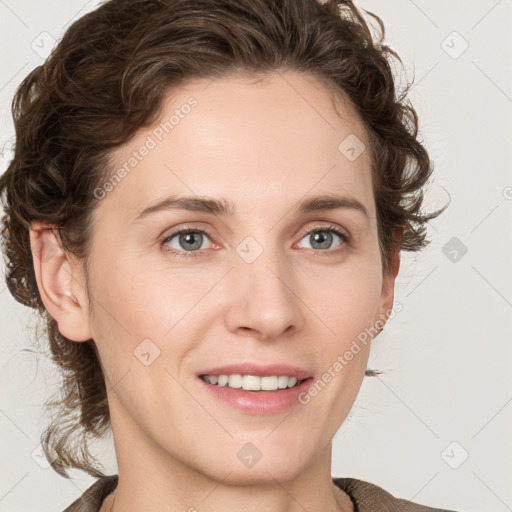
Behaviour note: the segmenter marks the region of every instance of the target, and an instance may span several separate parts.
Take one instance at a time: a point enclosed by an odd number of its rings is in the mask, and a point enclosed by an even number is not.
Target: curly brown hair
[[[88,439],[103,436],[110,425],[105,382],[93,339],[77,344],[61,335],[56,321],[49,315],[41,299],[35,277],[29,234],[31,223],[38,219],[57,231],[62,248],[82,261],[86,271],[92,231],[91,215],[99,200],[92,194],[109,172],[109,152],[127,142],[140,129],[156,120],[166,91],[195,78],[218,78],[233,72],[260,74],[282,69],[307,73],[346,98],[355,109],[367,130],[372,158],[372,174],[383,274],[390,272],[392,253],[398,249],[415,252],[427,246],[426,223],[447,207],[427,215],[422,212],[423,189],[433,171],[429,157],[418,136],[418,116],[407,98],[409,83],[399,95],[392,70],[393,63],[401,63],[399,56],[384,43],[384,25],[378,16],[366,12],[377,24],[373,26],[349,0],[142,0],[110,0],[72,24],[46,61],[29,73],[17,89],[12,106],[16,138],[14,156],[0,180],[0,195],[5,212],[2,221],[2,248],[6,262],[6,283],[13,297],[23,305],[36,309],[45,323],[51,356],[63,375],[60,398],[47,404],[57,406],[59,412],[40,439],[48,459],[59,474],[68,477],[67,468],[77,468],[97,477],[103,475],[89,451]]]

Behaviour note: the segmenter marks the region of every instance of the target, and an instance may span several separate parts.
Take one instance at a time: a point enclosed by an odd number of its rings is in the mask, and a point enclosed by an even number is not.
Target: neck
[[[342,512],[354,512],[354,506],[349,496],[344,491],[333,485],[333,496],[334,498],[331,504],[326,506],[326,508],[322,508],[323,511]],[[116,488],[116,491],[110,495],[106,497],[99,512],[118,512],[118,510],[136,510],[136,507],[132,505],[132,508],[128,509],[120,505],[116,509],[116,498],[119,491]],[[280,510],[292,511],[297,509],[303,511],[305,507],[299,506],[294,508],[289,506],[284,506],[287,507]],[[197,512],[197,509],[190,507],[186,510],[189,512]],[[317,507],[313,508],[308,508],[308,510],[317,510]],[[164,510],[170,510],[167,506]],[[121,500],[125,501],[122,496]]]

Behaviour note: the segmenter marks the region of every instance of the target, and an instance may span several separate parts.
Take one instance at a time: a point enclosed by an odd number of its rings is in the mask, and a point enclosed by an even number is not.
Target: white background
[[[365,0],[356,4],[381,16],[387,28],[387,41],[405,61],[408,78],[416,77],[410,97],[419,112],[423,137],[435,164],[434,185],[430,187],[426,208],[433,209],[444,204],[450,194],[451,204],[446,213],[429,224],[430,247],[417,257],[403,253],[395,298],[404,309],[391,320],[372,348],[371,367],[386,370],[383,376],[365,379],[354,408],[335,438],[332,476],[349,476],[373,482],[399,497],[438,507],[471,512],[504,512],[512,509],[512,341],[511,336],[512,288],[512,174],[511,170],[512,124],[512,0],[453,1],[399,0],[384,2]],[[31,455],[48,420],[41,406],[55,389],[53,368],[28,349],[38,350],[35,331],[36,317],[12,298],[2,280],[0,288],[0,511],[53,512],[64,509],[94,481],[91,477],[76,472],[70,481],[41,466],[41,459]],[[0,0],[0,146],[3,150],[0,173],[6,168],[14,137],[9,105],[17,85],[42,59],[31,46],[48,48],[70,22],[95,7],[98,1],[70,0]],[[108,441],[98,447],[107,473],[116,473],[115,459]],[[468,251],[452,262],[442,250],[454,236]]]

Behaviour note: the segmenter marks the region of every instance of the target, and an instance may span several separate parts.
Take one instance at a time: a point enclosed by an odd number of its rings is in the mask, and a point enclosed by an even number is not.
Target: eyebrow
[[[233,204],[223,198],[219,199],[208,198],[197,196],[169,196],[146,208],[139,213],[133,222],[135,223],[150,215],[162,211],[171,210],[182,210],[208,213],[213,215],[226,216],[234,216],[236,209]],[[350,209],[361,212],[369,221],[369,214],[367,208],[358,200],[352,197],[329,195],[322,195],[309,198],[297,205],[293,209],[295,213],[306,213],[325,210]]]

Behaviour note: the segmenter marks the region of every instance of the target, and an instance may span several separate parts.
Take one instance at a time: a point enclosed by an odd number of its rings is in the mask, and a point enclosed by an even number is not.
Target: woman
[[[64,376],[59,415],[45,433],[42,444],[53,468],[65,477],[71,467],[101,477],[68,511],[204,510],[413,511],[440,510],[398,499],[371,482],[330,476],[332,439],[352,407],[364,376],[377,373],[366,368],[371,343],[392,313],[400,250],[416,251],[426,246],[425,223],[441,212],[422,213],[422,189],[432,173],[428,154],[418,139],[415,110],[396,94],[390,62],[398,57],[380,41],[374,41],[366,21],[351,2],[303,0],[216,0],[200,1],[110,0],[72,25],[48,60],[22,82],[15,99],[16,147],[13,160],[0,180],[4,204],[3,234],[9,290],[18,301],[37,309],[46,322],[51,351]],[[87,439],[103,435],[112,427],[119,473],[105,478],[87,450]]]

